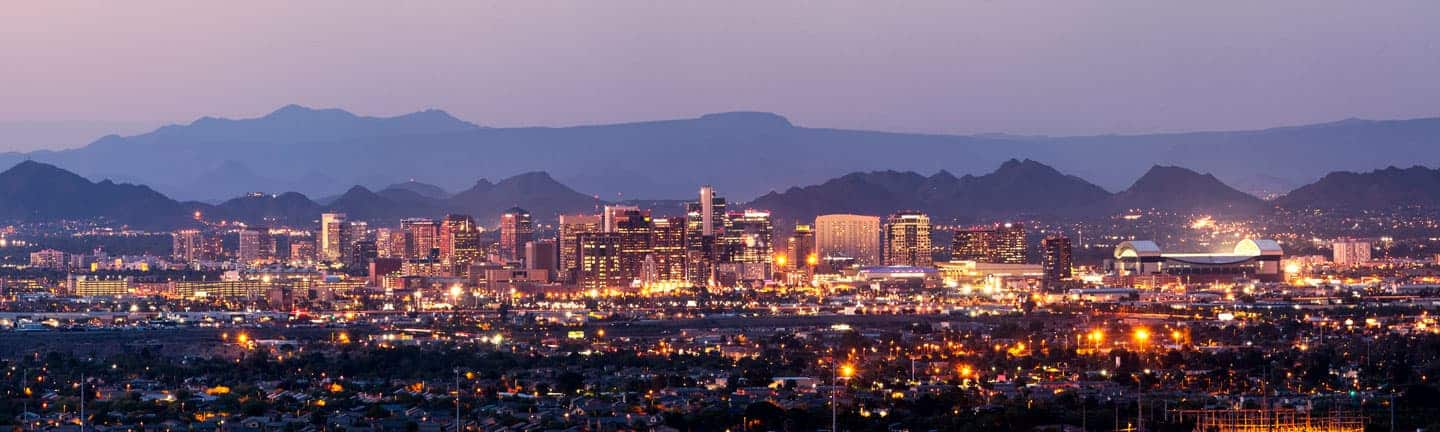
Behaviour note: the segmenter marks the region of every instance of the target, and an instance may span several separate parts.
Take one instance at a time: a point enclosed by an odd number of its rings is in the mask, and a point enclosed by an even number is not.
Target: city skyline
[[[1169,3],[1128,0],[1051,3],[968,1],[501,2],[333,0],[231,3],[82,1],[7,5],[0,19],[0,152],[0,426],[18,432],[981,432],[1343,432],[1440,430],[1440,247],[1440,3],[1308,1]]]

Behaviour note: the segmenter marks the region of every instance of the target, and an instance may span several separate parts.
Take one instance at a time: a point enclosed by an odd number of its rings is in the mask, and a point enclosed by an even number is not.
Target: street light
[[[838,388],[837,383],[838,379],[836,374],[847,379],[853,376],[855,372],[855,368],[852,364],[846,363],[832,369],[832,392],[831,396],[832,414],[832,425],[831,432],[838,432],[838,413],[837,396]]]
[[[1142,345],[1148,343],[1151,337],[1151,334],[1149,329],[1141,327],[1134,330],[1132,336],[1132,340],[1138,344]]]

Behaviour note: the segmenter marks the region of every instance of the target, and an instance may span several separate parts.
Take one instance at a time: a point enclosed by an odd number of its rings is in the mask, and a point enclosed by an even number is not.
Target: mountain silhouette
[[[714,184],[737,202],[758,196],[778,185],[816,184],[851,173],[884,170],[981,175],[1010,159],[1038,160],[1112,191],[1123,189],[1154,165],[1175,165],[1209,173],[1252,194],[1273,196],[1337,170],[1360,171],[1404,163],[1440,164],[1440,118],[1405,120],[1351,120],[1263,130],[1065,137],[917,134],[805,127],[771,112],[712,113],[695,118],[567,127],[482,127],[434,109],[393,117],[365,117],[337,109],[315,109],[292,105],[254,119],[205,118],[131,137],[107,136],[79,149],[0,154],[0,166],[30,159],[63,166],[85,176],[119,178],[142,182],[179,199],[224,200],[239,192],[299,191],[313,197],[338,195],[356,183],[376,189],[416,177],[453,192],[469,188],[476,177],[503,178],[541,169],[576,186],[580,193],[618,199],[688,198],[699,184]],[[227,176],[222,163],[245,167],[251,175]]]
[[[1277,204],[1283,207],[1298,209],[1346,209],[1355,210],[1378,209],[1391,209],[1404,206],[1440,207],[1440,170],[1419,166],[1401,168],[1393,167],[1363,173],[1349,172],[1337,172],[1329,174],[1314,183],[1303,186],[1276,200]]]

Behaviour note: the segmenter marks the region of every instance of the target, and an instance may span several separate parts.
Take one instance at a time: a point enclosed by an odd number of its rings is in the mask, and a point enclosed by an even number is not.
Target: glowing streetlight
[[[1148,343],[1151,337],[1150,330],[1142,327],[1134,330],[1132,336],[1132,340],[1138,344],[1144,344]]]

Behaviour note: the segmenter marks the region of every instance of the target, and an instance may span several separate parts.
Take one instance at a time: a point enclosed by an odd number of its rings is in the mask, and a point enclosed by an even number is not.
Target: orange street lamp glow
[[[788,260],[786,256],[781,254],[777,254],[774,258],[774,262],[776,266],[782,267],[786,266]]]
[[[845,364],[840,367],[840,372],[841,376],[845,378],[849,378],[853,376],[855,372],[854,366],[849,364]]]
[[[1138,328],[1134,330],[1132,337],[1134,341],[1140,344],[1143,344],[1148,342],[1151,336],[1151,334],[1149,330],[1145,328]]]

